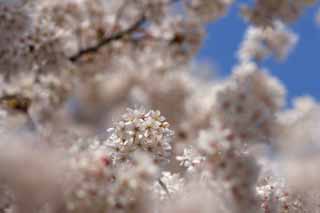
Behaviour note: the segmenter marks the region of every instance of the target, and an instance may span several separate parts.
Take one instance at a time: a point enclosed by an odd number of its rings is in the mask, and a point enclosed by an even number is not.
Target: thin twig
[[[134,32],[141,26],[145,23],[146,19],[144,15],[138,20],[138,21],[128,28],[122,31],[115,33],[110,36],[103,39],[97,43],[97,44],[87,48],[81,50],[76,54],[68,58],[71,62],[75,62],[79,60],[84,55],[97,52],[99,49],[108,44],[114,41],[120,40],[121,39],[128,35],[129,35]]]
[[[166,183],[162,183],[164,182],[160,179],[159,178],[158,182],[160,185],[164,190],[167,194],[170,199],[171,197],[171,196],[169,191],[166,185],[164,184]]]
[[[103,39],[97,43],[97,44],[90,47],[85,48],[81,50],[77,53],[69,58],[70,61],[72,62],[76,62],[83,56],[87,54],[94,53],[96,53],[101,48],[106,45],[111,43],[111,42],[119,40],[132,33],[133,33],[139,29],[146,21],[147,20],[145,15],[141,15],[143,16],[138,20],[133,25],[126,29],[122,31],[115,33],[110,36]],[[179,2],[181,0],[171,0],[170,4],[174,4]],[[120,13],[122,13],[121,10]]]

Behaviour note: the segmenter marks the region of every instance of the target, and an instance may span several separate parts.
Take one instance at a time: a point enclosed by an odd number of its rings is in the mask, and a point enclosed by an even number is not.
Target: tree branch
[[[115,33],[110,36],[103,39],[97,43],[97,44],[90,47],[85,48],[81,50],[73,56],[69,57],[69,60],[72,62],[76,62],[83,56],[87,54],[94,53],[96,53],[101,48],[106,45],[110,44],[111,42],[119,40],[130,34],[134,32],[141,26],[146,22],[146,17],[145,15],[141,15],[143,16],[133,24],[133,25],[126,29],[122,31]],[[179,2],[182,0],[171,0],[169,4],[174,4]]]
[[[160,179],[159,178],[158,182],[163,189],[166,193],[169,199],[170,198],[171,198],[170,192],[169,191],[167,187],[164,182]]]
[[[110,36],[103,39],[97,43],[97,44],[87,48],[85,48],[81,50],[76,54],[68,58],[72,62],[76,62],[83,56],[90,53],[94,53],[98,51],[99,51],[99,49],[106,45],[111,43],[111,42],[119,40],[130,34],[134,32],[141,26],[145,23],[146,19],[147,18],[143,15],[140,19],[136,21],[133,25],[126,29],[122,31],[115,33]]]

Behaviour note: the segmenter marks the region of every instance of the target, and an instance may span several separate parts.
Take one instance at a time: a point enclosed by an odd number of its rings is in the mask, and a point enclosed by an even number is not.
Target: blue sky
[[[282,62],[277,61],[270,58],[263,64],[272,74],[280,79],[286,87],[288,91],[288,101],[292,100],[293,97],[305,95],[311,95],[320,101],[320,25],[315,24],[315,16],[320,5],[319,4],[306,10],[303,16],[295,23],[290,26],[299,36],[299,41],[297,45],[286,61]],[[208,26],[207,32],[207,36],[202,48],[199,53],[198,59],[207,61],[215,66],[219,74],[226,77],[230,72],[233,66],[237,63],[236,52],[243,37],[246,29],[247,24],[242,19],[239,15],[239,3],[245,1],[239,1],[231,9],[228,15],[216,22]]]

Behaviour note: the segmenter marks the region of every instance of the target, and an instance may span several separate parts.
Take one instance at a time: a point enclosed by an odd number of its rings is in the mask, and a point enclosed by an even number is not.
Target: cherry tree
[[[314,0],[257,0],[251,5],[240,4],[239,13],[249,25],[237,52],[237,62],[228,79],[216,79],[206,76],[206,67],[194,59],[206,36],[205,26],[228,14],[228,10],[235,2],[230,0],[0,0],[0,213],[65,213],[144,212],[171,213],[175,212],[258,213],[287,213],[319,212],[320,195],[317,189],[320,173],[316,171],[319,160],[319,104],[311,97],[298,97],[291,109],[286,108],[286,90],[283,84],[259,63],[270,57],[280,61],[286,60],[300,38],[290,28],[290,24],[299,18],[306,8],[314,5]]]

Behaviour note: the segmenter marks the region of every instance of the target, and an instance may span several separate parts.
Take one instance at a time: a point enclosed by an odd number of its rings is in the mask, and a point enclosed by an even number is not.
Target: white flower
[[[243,140],[254,139],[263,140],[271,134],[275,119],[275,115],[283,106],[285,102],[285,90],[281,83],[275,78],[271,76],[266,72],[262,70],[254,63],[243,63],[236,67],[233,72],[232,77],[217,94],[217,100],[214,108],[216,116],[225,127],[230,129],[236,136]]]
[[[187,147],[189,148],[184,149],[183,154],[182,156],[177,156],[176,158],[180,163],[180,165],[186,167],[188,171],[192,172],[193,171],[195,170],[195,167],[203,161],[204,161],[205,158],[197,153],[195,151],[192,147]]]
[[[228,9],[234,1],[232,0],[188,0],[186,4],[188,9],[197,17],[198,17],[203,21],[212,21],[222,16],[226,13]]]
[[[261,26],[271,26],[274,20],[280,20],[286,22],[291,22],[296,20],[302,13],[305,8],[311,5],[317,1],[313,0],[293,0],[295,1],[289,0],[256,0],[253,8],[249,8],[246,4],[242,9],[243,15],[253,23],[253,24]]]
[[[148,152],[153,153],[155,158],[160,159],[166,159],[169,155],[171,151],[171,140],[173,135],[173,131],[169,129],[169,125],[165,118],[161,115],[159,111],[150,111],[146,113],[144,110],[136,110],[128,109],[126,114],[123,115],[121,120],[117,122],[115,127],[108,131],[112,133],[110,137],[105,143],[115,149],[116,153],[124,157],[137,150],[140,150]]]
[[[246,32],[245,39],[241,45],[238,55],[239,59],[243,62],[254,60],[260,61],[261,60],[272,54],[278,59],[282,60],[286,58],[289,53],[298,41],[298,36],[288,29],[283,23],[279,22],[275,22],[274,27],[265,29],[265,28],[258,27],[254,26],[250,26]]]
[[[201,131],[198,140],[198,147],[200,151],[206,155],[214,156],[215,155],[224,153],[229,149],[231,145],[231,140],[230,142],[229,136],[231,136],[231,131],[228,129],[223,128],[220,122],[215,120],[212,124],[212,127],[206,130]]]
[[[169,172],[162,172],[162,175],[160,179],[161,183],[157,182],[154,184],[153,189],[156,194],[156,195],[160,196],[160,199],[163,200],[168,198],[183,190],[184,184],[184,179],[179,176],[181,175],[177,174],[173,174]]]

